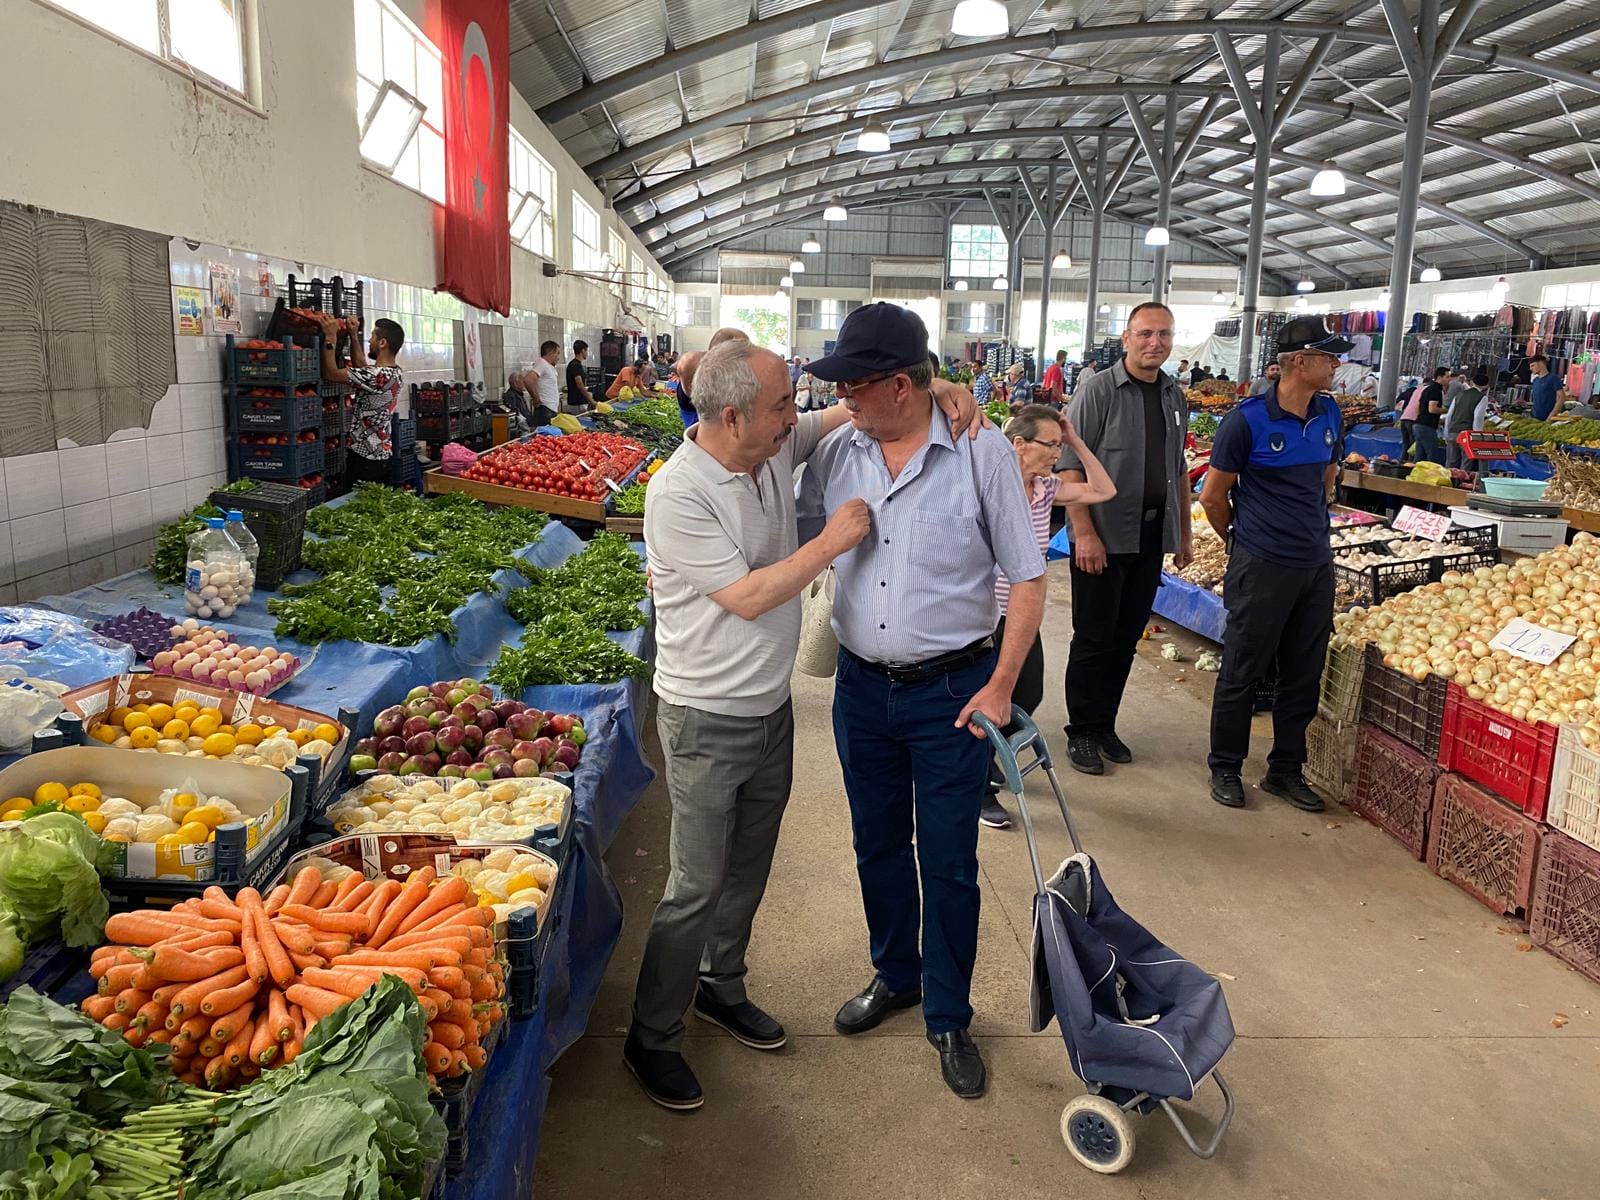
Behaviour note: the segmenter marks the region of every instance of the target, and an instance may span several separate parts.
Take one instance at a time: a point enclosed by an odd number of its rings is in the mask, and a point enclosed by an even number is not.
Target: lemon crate
[[[1358,717],[1364,680],[1367,667],[1363,646],[1356,644],[1340,645],[1330,641],[1326,657],[1319,698],[1319,711],[1323,717],[1340,725],[1353,726]]]
[[[1326,717],[1319,712],[1311,721],[1306,733],[1307,757],[1304,772],[1307,781],[1328,799],[1342,804],[1347,803],[1355,762],[1354,727]]]
[[[1546,832],[1537,871],[1529,922],[1531,940],[1592,980],[1600,983],[1600,852],[1557,833]]]
[[[1600,851],[1600,755],[1584,746],[1576,726],[1563,726],[1559,730],[1546,817],[1548,823],[1590,848]]]
[[[1400,842],[1416,859],[1424,858],[1429,820],[1439,768],[1432,759],[1365,722],[1355,730],[1355,768],[1348,806]]]
[[[1426,860],[1430,870],[1453,883],[1498,914],[1515,916],[1527,911],[1533,897],[1534,874],[1541,838],[1541,825],[1459,775],[1447,772],[1438,777]]]

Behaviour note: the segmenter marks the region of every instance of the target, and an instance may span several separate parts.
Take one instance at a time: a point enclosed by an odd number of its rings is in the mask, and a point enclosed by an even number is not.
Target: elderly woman
[[[1023,407],[1005,424],[1004,433],[1012,441],[1029,504],[1033,527],[1041,552],[1045,552],[1050,538],[1051,508],[1075,503],[1094,504],[1113,499],[1117,489],[1105,469],[1086,446],[1065,414],[1043,404],[1030,404]],[[1044,658],[1042,640],[1037,634],[1014,687],[1012,702],[1031,715],[1043,698]],[[1010,826],[1009,814],[998,799],[1001,777],[992,765],[988,791],[979,820],[994,829]],[[1064,445],[1071,447],[1083,464],[1085,482],[1064,481],[1054,470]],[[1001,614],[995,636],[996,645],[1002,642],[1010,590],[1009,581],[998,570],[994,587]]]

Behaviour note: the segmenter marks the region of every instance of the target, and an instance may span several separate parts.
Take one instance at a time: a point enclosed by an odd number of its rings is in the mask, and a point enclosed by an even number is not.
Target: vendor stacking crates
[[[320,340],[300,346],[291,337],[271,346],[243,344],[230,334],[226,346],[225,417],[229,479],[254,478],[311,488],[321,483],[325,470]]]

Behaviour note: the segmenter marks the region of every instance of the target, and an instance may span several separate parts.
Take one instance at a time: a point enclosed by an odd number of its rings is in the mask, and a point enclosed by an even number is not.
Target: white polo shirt
[[[823,413],[807,413],[778,452],[751,474],[730,472],[688,436],[651,482],[646,497],[645,538],[653,581],[657,647],[654,691],[665,702],[729,716],[765,717],[786,703],[800,634],[801,601],[797,597],[749,622],[729,612],[708,597],[758,569],[782,561],[798,550],[793,474],[796,466],[810,457],[820,441]]]

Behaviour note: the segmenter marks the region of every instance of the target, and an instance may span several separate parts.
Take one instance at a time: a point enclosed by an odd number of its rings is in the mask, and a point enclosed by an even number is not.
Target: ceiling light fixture
[[[1420,282],[1427,283],[1439,283],[1442,279],[1442,274],[1439,268],[1432,266],[1426,266],[1421,272],[1419,278]]]
[[[962,0],[953,11],[951,33],[958,37],[990,37],[1003,36],[1009,33],[1009,21],[1007,9],[999,0]]]
[[[1102,303],[1098,307],[1098,313],[1101,315],[1108,315],[1111,311],[1110,305]]]
[[[1170,244],[1170,235],[1168,229],[1162,226],[1152,226],[1147,232],[1144,238],[1144,244],[1149,247],[1163,247]]]
[[[427,110],[423,103],[391,81],[387,79],[378,92],[366,116],[359,141],[361,155],[387,173],[392,174]]]
[[[872,153],[884,153],[889,151],[891,144],[889,132],[881,124],[873,123],[866,126],[858,136],[856,149],[861,152]]]
[[[1315,291],[1316,285],[1308,276],[1303,275],[1296,285],[1296,290],[1301,293],[1309,293]]]
[[[785,289],[794,287],[794,281],[791,275],[784,275],[779,282],[779,287]]]
[[[1315,173],[1309,188],[1310,196],[1327,198],[1344,196],[1346,189],[1346,182],[1344,174],[1332,160],[1325,162],[1322,168]]]
[[[792,260],[789,265],[789,270],[791,274],[795,274],[804,273],[806,269],[805,263],[801,260],[797,258]]]
[[[992,289],[998,291],[1006,291],[1008,288],[1008,281],[1002,276],[996,276],[992,282]]]
[[[1392,302],[1392,295],[1389,289],[1384,289],[1379,294],[1376,301],[1376,307],[1380,309],[1387,310]]]
[[[1052,270],[1063,270],[1070,269],[1072,265],[1072,259],[1066,250],[1061,250],[1056,252],[1052,260],[1051,265]]]
[[[815,235],[808,235],[801,248],[801,253],[809,254],[820,253],[822,249],[821,245]]]
[[[1495,294],[1500,297],[1504,297],[1507,293],[1509,289],[1509,283],[1506,275],[1501,275],[1496,280],[1492,289]]]
[[[1212,303],[1218,305],[1228,304],[1231,298],[1219,289],[1212,296]]]
[[[963,279],[957,279],[953,285],[953,290],[958,291],[965,291],[969,290],[969,285],[967,280]]]
[[[823,220],[829,222],[843,222],[847,220],[847,211],[835,197],[826,208],[823,214]]]
[[[1303,296],[1298,296],[1294,301],[1293,308],[1298,311],[1304,311],[1308,306],[1308,300]]]

